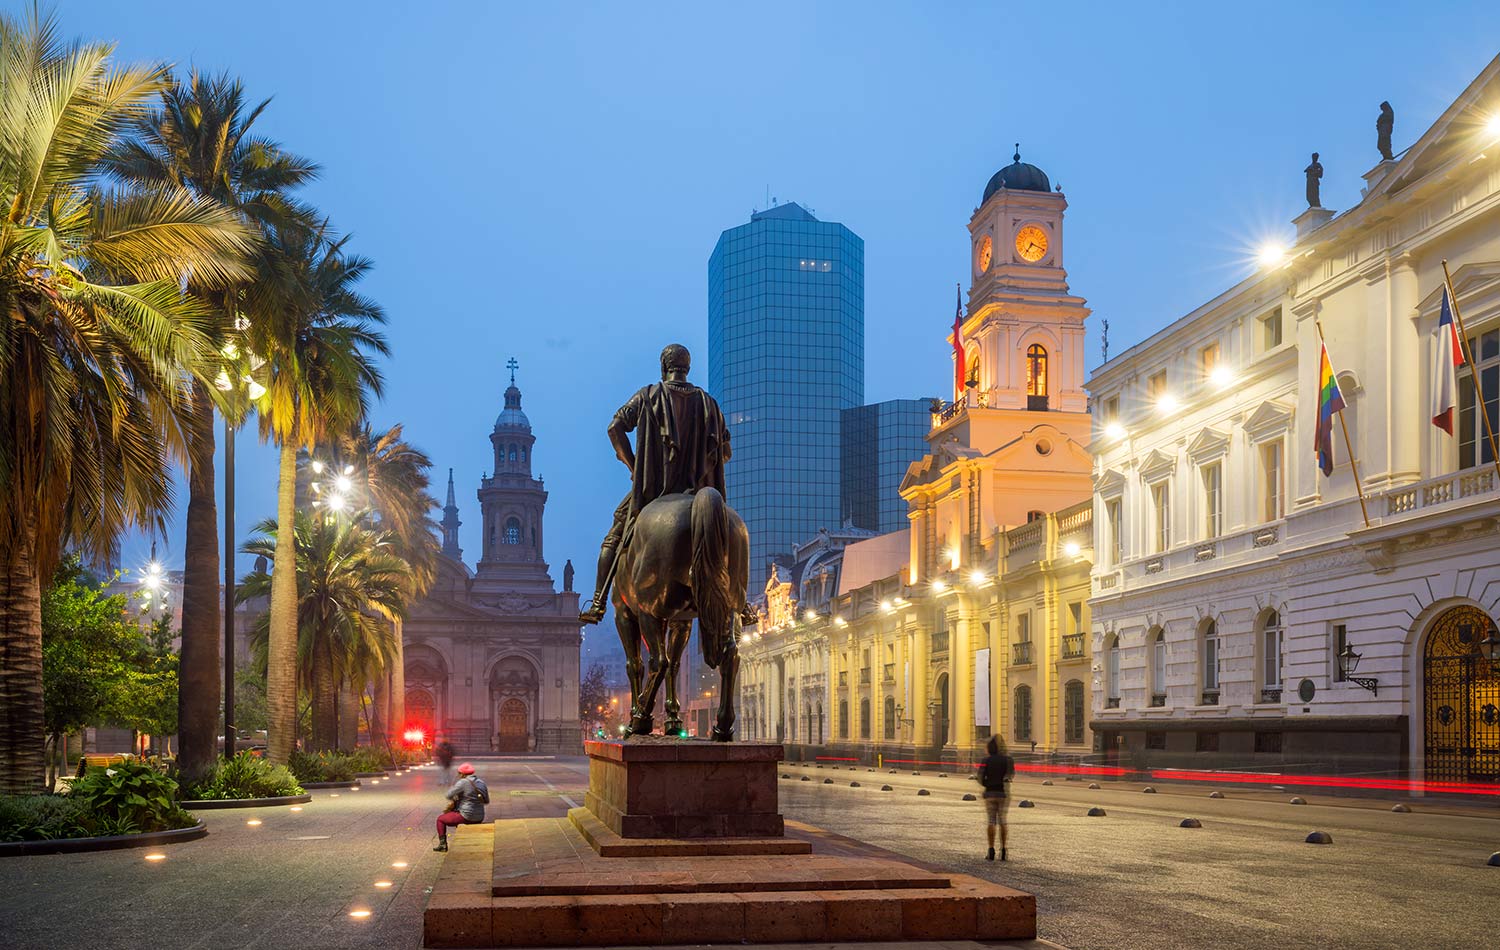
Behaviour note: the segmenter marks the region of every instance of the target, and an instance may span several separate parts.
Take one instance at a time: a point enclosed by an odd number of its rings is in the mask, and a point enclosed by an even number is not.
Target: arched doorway
[[[426,689],[413,689],[407,691],[405,695],[406,725],[423,731],[424,736],[430,741],[434,740],[436,728],[436,705],[432,693]]]
[[[949,733],[949,678],[947,673],[943,673],[937,678],[934,693],[936,699],[932,709],[934,720],[933,737],[935,746],[940,748],[947,745]]]
[[[523,753],[529,751],[528,711],[524,702],[516,698],[508,698],[501,703],[498,715],[497,753]]]
[[[1500,782],[1500,676],[1490,665],[1482,650],[1482,642],[1488,637],[1500,635],[1493,620],[1480,608],[1465,604],[1448,609],[1437,617],[1427,635],[1423,653],[1424,700],[1424,772],[1427,781]]]

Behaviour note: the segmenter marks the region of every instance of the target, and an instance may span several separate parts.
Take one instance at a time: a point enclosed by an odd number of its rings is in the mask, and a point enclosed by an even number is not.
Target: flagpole
[[[1469,367],[1475,390],[1476,397],[1492,454],[1492,458],[1497,474],[1500,474],[1500,449],[1497,449],[1496,437],[1491,424],[1481,385],[1481,374],[1474,360],[1451,279],[1446,259],[1442,259],[1442,265],[1445,277],[1445,284],[1457,329],[1462,353]]]
[[[1363,520],[1366,528],[1370,527],[1366,501],[1352,448],[1352,444],[1342,410],[1337,413],[1339,420],[1340,426],[1346,446],[1346,450],[1359,499]],[[1320,321],[1315,318],[1314,323],[1319,335],[1320,342],[1326,351],[1326,340],[1322,330]]]

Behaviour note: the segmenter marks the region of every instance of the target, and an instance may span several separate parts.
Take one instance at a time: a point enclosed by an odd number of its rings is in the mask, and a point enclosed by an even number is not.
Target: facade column
[[[849,662],[846,693],[848,704],[847,722],[848,726],[848,740],[851,744],[859,741],[860,734],[859,729],[859,672],[861,659],[859,642],[855,634],[851,631],[848,636],[848,646]]]
[[[951,668],[950,681],[951,732],[949,741],[961,755],[972,752],[974,729],[973,699],[974,679],[973,671],[974,657],[973,609],[968,596],[961,593],[958,598],[958,616],[953,629],[953,641],[950,645]]]
[[[1422,449],[1429,426],[1425,424],[1426,412],[1412,412],[1410,407],[1425,406],[1423,390],[1423,356],[1431,352],[1428,342],[1420,338],[1416,317],[1420,298],[1414,260],[1409,254],[1391,262],[1388,273],[1389,307],[1385,353],[1389,366],[1386,375],[1390,391],[1383,406],[1368,405],[1359,415],[1367,434],[1379,425],[1379,416],[1385,416],[1389,451],[1387,468],[1389,484],[1398,485],[1418,481],[1421,476]],[[1367,393],[1371,393],[1371,381],[1360,380]]]
[[[912,696],[908,714],[913,723],[912,738],[913,748],[920,749],[927,747],[931,741],[931,722],[928,708],[931,671],[930,666],[930,642],[924,642],[927,632],[922,629],[920,622],[914,624],[908,639],[912,668]]]

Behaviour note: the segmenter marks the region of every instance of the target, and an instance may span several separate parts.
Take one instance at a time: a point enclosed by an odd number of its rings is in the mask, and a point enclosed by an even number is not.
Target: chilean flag
[[[966,363],[964,343],[961,330],[963,319],[961,289],[961,284],[958,291],[958,299],[954,323],[952,328],[955,365],[955,401],[962,399],[965,391],[966,373]]]
[[[1436,327],[1436,362],[1434,376],[1433,407],[1432,423],[1450,436],[1454,433],[1454,409],[1456,402],[1456,370],[1465,364],[1461,343],[1453,320],[1448,290],[1445,286],[1442,294],[1440,318]]]

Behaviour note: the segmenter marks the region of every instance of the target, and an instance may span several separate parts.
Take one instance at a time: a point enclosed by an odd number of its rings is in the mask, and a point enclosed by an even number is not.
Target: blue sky
[[[1407,146],[1500,50],[1500,6],[1492,2],[1428,4],[1418,16],[1410,3],[1098,4],[909,3],[593,4],[182,2],[71,0],[56,7],[68,33],[118,42],[119,57],[239,73],[254,97],[275,97],[257,129],[325,166],[308,194],[377,266],[366,289],[388,309],[393,353],[376,424],[400,422],[435,461],[438,486],[455,467],[467,558],[478,554],[477,479],[491,466],[487,436],[501,405],[507,357],[514,356],[549,496],[546,553],[556,579],[570,557],[586,590],[598,541],[629,478],[611,455],[603,430],[616,405],[655,375],[659,347],[678,339],[700,356],[694,379],[705,380],[706,261],[721,230],[741,223],[770,196],[803,202],[866,240],[867,401],[945,391],[954,282],[968,278],[967,222],[990,175],[1020,149],[1067,193],[1069,283],[1092,306],[1088,365],[1099,364],[1099,318],[1110,320],[1111,349],[1118,353],[1249,273],[1249,249],[1268,236],[1290,237],[1310,151],[1322,153],[1325,207],[1349,208],[1376,158],[1373,125],[1381,99],[1397,110],[1396,149]],[[274,456],[241,436],[237,520],[241,530],[274,511]],[[181,565],[181,511],[160,546],[166,562]],[[144,563],[148,540],[128,540],[123,565]]]

